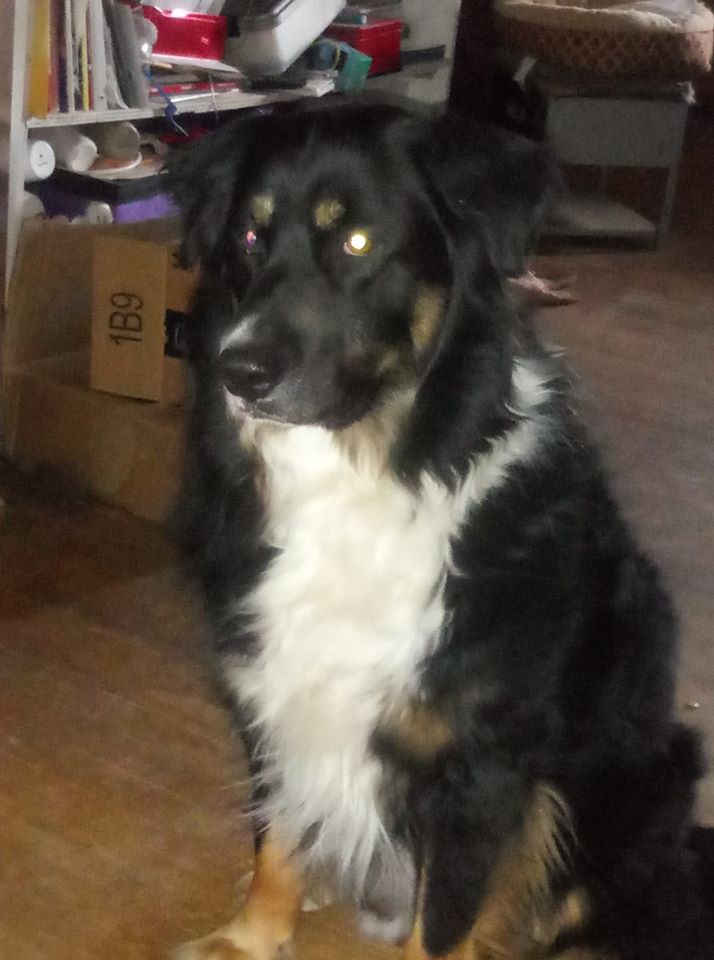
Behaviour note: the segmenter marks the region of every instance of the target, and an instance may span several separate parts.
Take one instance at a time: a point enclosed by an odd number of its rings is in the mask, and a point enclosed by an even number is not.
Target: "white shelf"
[[[319,97],[334,90],[334,81],[328,77],[310,78],[305,86],[296,89],[259,92],[230,91],[217,93],[213,96],[207,94],[171,97],[178,114],[197,113],[201,114],[243,109],[267,104],[311,97]],[[44,118],[31,117],[25,120],[28,129],[85,125],[122,120],[138,120],[164,116],[166,104],[161,100],[146,108],[113,109],[102,111],[79,111],[51,114]]]
[[[651,243],[655,240],[657,229],[654,223],[619,202],[605,195],[589,194],[570,195],[560,199],[544,225],[543,236],[560,237],[602,239],[621,239],[640,240]]]
[[[31,117],[26,119],[26,125],[29,129],[72,126],[113,121],[114,119],[131,120],[150,118],[156,114],[153,108],[145,109],[116,109],[101,111],[78,111],[67,113],[53,113],[44,118]]]

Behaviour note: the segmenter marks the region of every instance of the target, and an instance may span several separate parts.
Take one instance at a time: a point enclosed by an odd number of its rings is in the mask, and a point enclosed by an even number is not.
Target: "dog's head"
[[[495,272],[516,273],[521,266],[548,187],[551,168],[540,150],[527,141],[452,119],[423,117],[394,104],[332,103],[240,120],[173,160],[171,177],[184,219],[184,260],[201,262],[200,329],[193,330],[193,358],[207,376],[224,385],[232,411],[241,415],[296,424],[318,424],[335,430],[361,419],[397,387],[418,383],[435,360],[456,301],[470,282],[494,283]]]

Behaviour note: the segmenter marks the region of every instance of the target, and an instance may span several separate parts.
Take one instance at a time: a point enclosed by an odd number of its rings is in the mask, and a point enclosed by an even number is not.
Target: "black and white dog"
[[[246,746],[254,787],[257,865],[248,899],[232,924],[180,952],[192,960],[273,960],[287,952],[304,894],[316,885],[358,905],[364,934],[404,942],[408,959],[698,960],[714,956],[689,818],[700,764],[696,739],[673,721],[674,618],[653,566],[640,554],[608,493],[601,467],[571,406],[567,376],[520,316],[503,281],[520,263],[552,180],[548,158],[527,141],[444,117],[425,117],[395,105],[336,102],[238,121],[175,160],[172,179],[185,221],[184,259],[200,262],[202,279],[187,333],[196,391],[181,528],[182,543],[201,580],[213,629],[217,668]]]

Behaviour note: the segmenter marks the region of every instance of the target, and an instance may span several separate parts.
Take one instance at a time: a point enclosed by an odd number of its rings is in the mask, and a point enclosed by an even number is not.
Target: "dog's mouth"
[[[248,420],[269,422],[286,426],[319,426],[325,429],[335,431],[347,428],[367,415],[376,403],[378,392],[377,388],[358,396],[349,396],[335,400],[314,410],[304,409],[297,405],[283,407],[282,403],[270,398],[253,401],[249,401],[232,393],[224,386],[224,393],[229,414],[235,419],[241,421]]]
[[[251,419],[252,420],[262,420],[289,425],[290,421],[285,417],[276,413],[271,413],[261,409],[258,402],[251,402],[230,392],[227,388],[224,387],[224,394],[230,415],[236,419],[241,420]]]

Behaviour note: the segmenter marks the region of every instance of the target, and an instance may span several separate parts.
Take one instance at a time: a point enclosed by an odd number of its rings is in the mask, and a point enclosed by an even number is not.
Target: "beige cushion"
[[[497,11],[505,45],[519,52],[532,55],[547,63],[600,75],[619,76],[643,75],[684,79],[709,71],[714,43],[714,15],[701,3],[692,1],[683,12],[669,12],[670,2],[607,3],[602,0],[585,0],[577,6],[560,0],[500,0]]]

